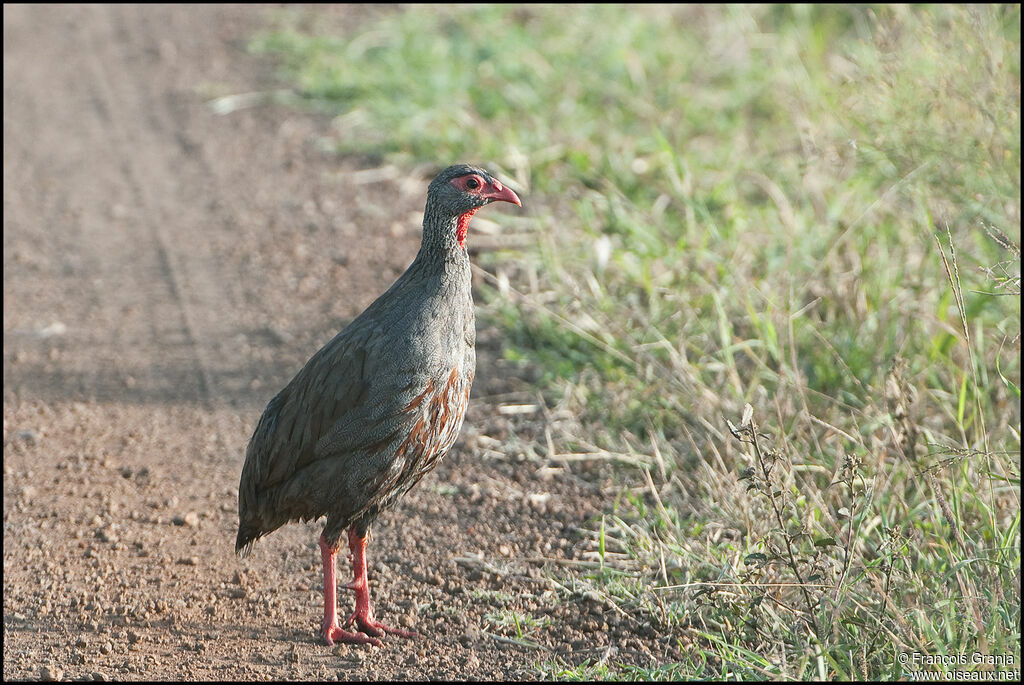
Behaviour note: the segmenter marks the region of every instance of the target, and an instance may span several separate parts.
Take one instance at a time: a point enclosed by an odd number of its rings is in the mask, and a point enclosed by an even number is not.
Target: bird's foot
[[[358,633],[347,632],[335,623],[331,625],[325,625],[322,630],[322,636],[327,646],[331,646],[336,642],[351,644],[371,644],[379,647],[383,647],[383,643],[374,637]]]
[[[382,637],[386,634],[390,634],[409,639],[418,637],[417,633],[387,626],[374,619],[368,612],[364,614],[357,610],[348,619],[345,624],[346,627],[355,622],[361,632],[374,637]]]

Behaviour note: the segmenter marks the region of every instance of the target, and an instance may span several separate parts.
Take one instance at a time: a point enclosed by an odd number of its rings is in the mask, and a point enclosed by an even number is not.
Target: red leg
[[[339,626],[336,605],[336,560],[337,548],[332,549],[322,534],[319,541],[324,571],[324,616],[322,624],[322,637],[328,646],[333,645],[335,641],[358,644],[373,644],[379,646],[383,646],[381,642],[373,637],[345,631]]]
[[[348,536],[354,573],[354,580],[342,587],[354,590],[356,597],[356,608],[345,624],[346,628],[355,621],[362,632],[376,637],[380,637],[387,633],[407,638],[417,637],[415,633],[386,626],[375,620],[370,605],[365,552],[367,541],[366,535],[360,536],[358,530],[354,527],[349,529]]]

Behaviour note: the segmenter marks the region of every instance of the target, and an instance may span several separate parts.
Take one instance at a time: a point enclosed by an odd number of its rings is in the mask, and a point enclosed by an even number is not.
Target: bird
[[[470,220],[481,207],[497,201],[523,206],[519,196],[482,167],[458,163],[441,171],[427,187],[421,244],[415,259],[390,287],[308,360],[292,380],[267,403],[248,444],[238,490],[238,527],[235,552],[247,557],[256,540],[290,522],[326,519],[319,541],[324,579],[324,611],[320,634],[328,646],[336,642],[382,646],[385,633],[411,639],[416,633],[384,625],[373,616],[367,578],[366,549],[370,525],[431,470],[451,448],[462,425],[475,372],[475,321],[471,288],[471,267],[466,245]],[[355,579],[341,587],[355,591],[355,609],[343,626],[339,624],[336,597],[336,566],[342,535],[346,534]],[[356,631],[345,630],[355,622]]]

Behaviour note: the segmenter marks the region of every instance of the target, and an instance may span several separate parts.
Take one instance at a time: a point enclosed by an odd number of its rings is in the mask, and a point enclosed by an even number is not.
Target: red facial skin
[[[496,179],[489,182],[477,174],[469,174],[453,179],[450,183],[461,191],[495,201],[503,201],[512,203],[521,207],[522,203],[516,193]],[[457,229],[457,238],[459,246],[464,249],[470,220],[478,208],[465,213],[458,218]]]

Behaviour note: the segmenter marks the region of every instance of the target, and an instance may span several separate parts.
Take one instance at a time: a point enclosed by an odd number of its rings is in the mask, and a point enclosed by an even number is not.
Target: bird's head
[[[454,219],[456,223],[456,239],[460,247],[464,249],[469,220],[478,209],[494,201],[501,201],[513,203],[521,207],[522,203],[516,193],[504,185],[485,170],[466,164],[457,164],[447,168],[435,177],[428,187],[426,220],[432,219],[443,225],[449,224]]]

